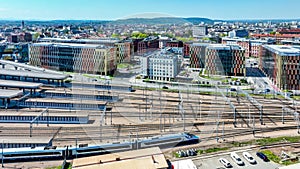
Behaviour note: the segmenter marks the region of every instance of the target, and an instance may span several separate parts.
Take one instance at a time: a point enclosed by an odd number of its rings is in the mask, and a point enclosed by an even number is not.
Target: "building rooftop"
[[[85,100],[80,97],[75,97],[73,98],[68,99],[66,98],[32,98],[25,100],[28,102],[35,102],[52,103],[68,103],[79,104],[78,108],[82,104],[90,104],[95,106],[96,108],[98,104],[99,105],[105,105],[108,103],[105,101],[89,100]]]
[[[209,43],[194,43],[190,44],[190,46],[207,46],[211,44]]]
[[[66,47],[83,48],[93,48],[104,49],[109,48],[108,46],[97,44],[87,44],[71,43],[60,43],[54,42],[56,43],[48,42],[41,42],[39,43],[34,43],[30,45],[33,46],[45,46],[62,47]]]
[[[118,39],[109,38],[105,39],[70,39],[54,38],[42,38],[37,41],[42,42],[49,42],[66,43],[75,43],[84,44],[82,43],[87,44],[96,44],[113,43],[111,44],[120,42],[120,40]]]
[[[242,42],[258,43],[260,44],[267,43],[271,42],[266,39],[249,39],[236,37],[232,38],[228,37],[224,37],[223,39],[222,37],[222,40],[227,41]]]
[[[264,45],[264,49],[265,48],[279,55],[284,56],[300,56],[300,47],[298,46],[294,46],[278,45]]]
[[[197,168],[191,159],[184,159],[186,160],[181,160],[172,162],[172,164],[175,168],[176,169],[182,169],[180,168],[189,169],[193,169]]]
[[[229,38],[231,37],[223,37],[222,40],[229,41],[244,41],[248,42],[249,40],[249,39],[237,37]]]
[[[26,70],[35,71],[39,71],[43,73],[47,73],[56,74],[63,75],[63,73],[56,71],[43,68],[41,68],[34,66],[22,63],[15,62],[7,60],[0,60],[0,64],[6,65],[10,65],[15,67],[22,68]]]
[[[300,34],[274,34],[276,35],[270,34],[254,34],[250,36],[253,37],[266,37],[281,38],[299,38],[300,36]]]
[[[159,38],[155,36],[150,36],[148,37],[143,39],[143,41],[149,41],[158,40]]]
[[[297,40],[281,40],[282,43],[300,43],[300,39],[295,39]]]
[[[12,98],[17,97],[23,95],[23,92],[18,90],[12,90],[0,89],[0,99]],[[1,84],[1,80],[0,82]]]
[[[40,112],[28,112],[22,111],[24,112],[19,111],[19,112],[14,114],[11,112],[1,111],[1,115],[0,116],[36,116],[36,117],[42,113]],[[56,113],[51,113],[51,112],[46,116],[53,117],[81,117],[79,118],[84,117],[88,117],[88,115],[87,114],[83,115],[85,114],[73,113],[62,112]]]
[[[18,88],[32,89],[36,89],[42,86],[43,85],[42,83],[38,83],[24,82],[20,81],[6,80],[0,80],[0,87]]]
[[[254,39],[249,41],[252,43],[265,44],[269,43],[271,41],[260,39]]]
[[[151,55],[144,56],[146,57],[153,58],[168,59],[178,59],[178,54],[173,53],[165,50],[159,50],[161,51],[157,51],[153,53],[149,54]]]
[[[166,36],[161,36],[160,35],[159,40],[171,40],[171,38]]]
[[[26,71],[20,70],[4,69],[0,69],[0,75],[11,76],[17,77],[16,76],[22,77],[35,78],[44,79],[63,80],[68,78],[69,76],[70,75],[56,74],[55,74],[43,72]]]
[[[95,169],[93,168],[102,169],[114,169],[118,168],[127,169],[138,169],[142,168],[149,169],[158,169],[165,168],[169,167],[164,156],[161,151],[158,147],[154,147],[154,148],[143,149],[123,152],[111,154],[102,155],[90,157],[82,158],[75,159],[73,162],[73,168],[84,169]]]
[[[233,45],[219,44],[211,44],[206,48],[210,49],[219,50],[233,50],[231,49],[238,50],[244,50],[243,48],[237,45]]]

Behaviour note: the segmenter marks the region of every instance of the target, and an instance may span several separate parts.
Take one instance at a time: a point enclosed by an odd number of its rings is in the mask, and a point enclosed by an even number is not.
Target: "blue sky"
[[[192,17],[205,17],[213,19],[300,19],[300,14],[299,10],[300,2],[299,0],[0,0],[0,19],[34,19],[41,20],[64,19],[85,19],[108,20],[120,19],[132,16],[132,15],[139,16],[139,14],[148,13],[161,13],[165,16]],[[149,14],[147,16],[155,16],[157,15]]]

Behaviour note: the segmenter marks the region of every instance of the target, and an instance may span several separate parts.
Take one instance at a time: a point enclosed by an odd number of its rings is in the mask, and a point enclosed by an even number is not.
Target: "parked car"
[[[170,89],[166,86],[163,86],[162,89]]]
[[[261,152],[257,152],[256,155],[263,160],[263,161],[268,162],[269,160],[266,155]]]
[[[231,153],[230,154],[231,158],[239,165],[241,166],[245,164],[244,163],[238,155],[234,152],[233,152]]]
[[[243,155],[246,160],[251,164],[256,164],[256,161],[251,154],[247,152],[243,152]]]
[[[227,168],[231,168],[232,166],[229,161],[224,158],[220,158],[219,160],[221,164],[222,164]]]
[[[168,165],[168,168],[166,169],[174,169],[174,167],[169,159],[166,160],[166,161]]]
[[[177,152],[178,156],[181,157],[187,157],[187,156],[186,152],[185,152],[181,150]]]
[[[187,151],[189,156],[196,156],[197,154],[197,153],[194,149],[190,149]]]
[[[188,155],[185,151],[181,150],[181,157],[188,157]]]
[[[230,91],[237,91],[237,89],[233,87],[232,88],[231,86]]]

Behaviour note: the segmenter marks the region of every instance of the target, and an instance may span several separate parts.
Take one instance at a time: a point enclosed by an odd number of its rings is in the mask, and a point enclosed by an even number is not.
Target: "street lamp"
[[[264,87],[264,100],[266,97],[266,92],[267,94],[266,86],[265,84]]]
[[[296,120],[297,124],[297,133],[300,134],[299,127],[299,113],[295,112],[296,119],[297,121]]]
[[[75,142],[75,150],[76,148],[75,154],[76,152],[75,156],[77,159],[77,149],[78,143],[78,139],[76,137]]]
[[[284,88],[285,96],[285,100],[287,97],[287,91],[286,93],[287,84],[285,84],[285,90]]]
[[[202,115],[202,111],[201,113],[202,109],[201,107],[202,101],[202,100],[199,101],[200,109],[200,116],[199,117],[201,121]]]
[[[248,104],[248,110],[249,120],[248,125],[250,126],[251,119],[250,114],[250,104]]]
[[[255,116],[253,116],[253,136],[255,136]]]
[[[2,168],[4,168],[4,149],[3,151],[4,147],[4,140],[2,140],[2,147],[1,145],[2,149],[2,157],[1,161],[2,165]]]
[[[284,116],[285,110],[285,106],[283,106],[282,109],[282,124],[284,124]]]

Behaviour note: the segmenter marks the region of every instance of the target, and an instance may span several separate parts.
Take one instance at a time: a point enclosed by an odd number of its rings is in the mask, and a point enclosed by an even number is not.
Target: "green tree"
[[[97,31],[98,33],[103,34],[103,30],[102,29],[98,29]]]
[[[133,33],[131,35],[132,38],[147,38],[148,36],[148,34],[137,32]]]
[[[120,36],[120,34],[117,34],[115,33],[110,36],[113,38],[119,38]]]
[[[176,37],[176,39],[181,41],[184,42],[188,42],[193,40],[193,38],[191,37],[188,38],[184,37]]]
[[[153,36],[157,36],[161,34],[157,33],[152,33],[149,35]]]
[[[64,34],[69,34],[69,30],[67,29],[65,29],[63,30]]]
[[[188,37],[193,37],[193,31],[192,30],[188,30],[187,35],[188,33]]]
[[[162,35],[170,38],[174,38],[175,36],[173,34],[169,33],[166,33]]]
[[[203,37],[202,40],[207,41],[211,39],[207,37]]]
[[[220,37],[224,37],[227,36],[223,33],[220,33],[219,36]]]
[[[33,37],[35,41],[38,37],[39,39],[40,33],[35,33],[33,36]]]

